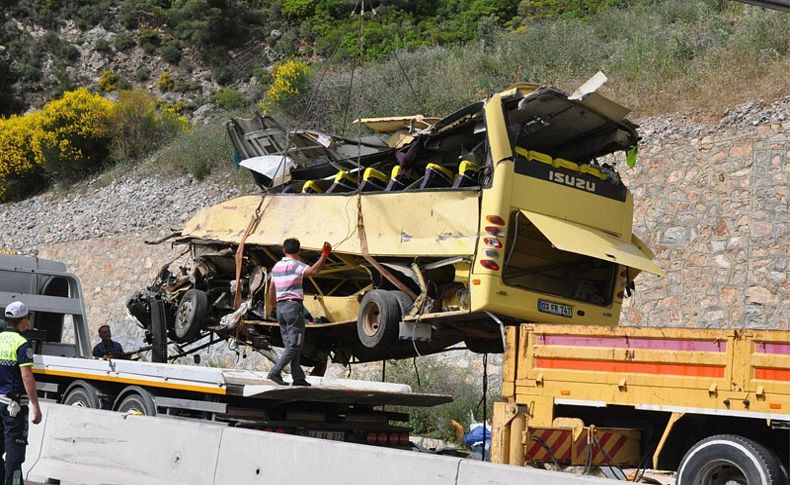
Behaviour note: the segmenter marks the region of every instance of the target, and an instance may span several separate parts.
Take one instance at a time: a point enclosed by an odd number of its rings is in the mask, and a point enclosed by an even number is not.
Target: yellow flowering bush
[[[169,71],[163,71],[158,78],[157,85],[161,91],[165,92],[173,90],[175,83],[170,74]]]
[[[120,79],[119,75],[111,70],[107,69],[102,71],[100,78],[98,82],[98,86],[100,90],[106,92],[115,91],[118,87]]]
[[[23,116],[12,116],[8,118],[0,118],[0,201],[19,197],[29,190],[34,189],[40,172],[40,162],[43,158],[37,142],[45,137],[42,127],[43,113],[39,112],[33,112]]]
[[[298,94],[308,79],[309,67],[307,63],[301,60],[295,59],[290,59],[274,67],[272,74],[272,82],[267,91],[264,99],[259,104],[260,109],[265,112],[271,111],[275,105],[282,104]]]
[[[113,103],[99,95],[92,93],[83,87],[74,91],[64,93],[63,97],[49,102],[43,108],[42,130],[44,134],[37,144],[41,151],[42,160],[40,160],[47,172],[59,180],[74,180],[93,170],[106,160],[110,138],[108,126],[113,110]]]

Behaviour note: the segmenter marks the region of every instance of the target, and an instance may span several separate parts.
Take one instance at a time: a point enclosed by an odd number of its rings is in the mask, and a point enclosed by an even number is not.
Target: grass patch
[[[318,75],[289,103],[290,121],[300,118],[312,93],[316,91],[307,119],[309,127],[351,133],[358,129],[350,124],[355,117],[404,115],[417,113],[442,116],[520,80],[557,86],[569,92],[600,69],[611,79],[602,92],[634,110],[637,116],[685,110],[698,107],[721,109],[757,97],[772,99],[790,91],[790,77],[782,74],[790,70],[788,51],[786,14],[735,3],[709,0],[668,0],[660,2],[639,3],[628,9],[606,9],[582,19],[573,17],[532,23],[513,32],[499,33],[493,40],[472,42],[465,45],[422,48],[408,52],[402,51],[384,62],[365,65],[354,72],[350,103],[346,103],[352,77],[350,66],[333,66],[316,90]]]
[[[201,180],[213,173],[231,171],[234,167],[231,157],[232,148],[225,134],[224,126],[219,122],[211,124],[195,126],[188,131],[178,134],[173,141],[157,154],[154,163],[154,167],[163,174],[181,174],[190,173],[196,180]]]

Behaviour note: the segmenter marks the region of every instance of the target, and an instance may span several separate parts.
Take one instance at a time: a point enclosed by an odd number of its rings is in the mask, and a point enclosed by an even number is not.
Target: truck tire
[[[712,485],[730,483],[738,483],[746,485],[784,485],[782,469],[774,454],[762,445],[750,439],[737,435],[722,434],[710,437],[698,442],[686,453],[678,468],[677,485]]]
[[[153,395],[149,391],[137,386],[129,386],[120,394],[116,401],[115,410],[119,412],[140,414],[147,416],[156,416],[157,412]]]
[[[399,325],[401,318],[400,307],[396,298],[390,291],[374,289],[366,293],[361,301],[357,321],[357,331],[360,342],[368,349],[385,350],[397,341],[399,333]]]
[[[63,396],[62,400],[62,404],[78,407],[97,409],[101,409],[105,408],[104,404],[104,399],[102,395],[94,385],[82,380],[77,380],[70,384]]]
[[[175,340],[179,342],[187,342],[193,339],[199,335],[208,312],[208,297],[206,293],[201,290],[195,289],[190,289],[184,294],[179,303],[176,314],[174,325]]]
[[[399,306],[401,318],[404,316],[408,315],[414,305],[414,300],[402,291],[398,290],[389,291],[395,298]]]

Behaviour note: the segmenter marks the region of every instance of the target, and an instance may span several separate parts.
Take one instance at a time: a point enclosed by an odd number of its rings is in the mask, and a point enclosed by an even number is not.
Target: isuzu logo
[[[553,182],[588,191],[594,193],[596,190],[596,183],[592,181],[588,181],[581,178],[566,174],[549,170],[548,175],[549,180]]]

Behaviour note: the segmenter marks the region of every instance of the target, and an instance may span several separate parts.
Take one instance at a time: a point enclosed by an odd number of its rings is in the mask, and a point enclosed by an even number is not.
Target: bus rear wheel
[[[686,453],[679,467],[677,477],[677,485],[728,485],[732,484],[747,485],[784,485],[785,479],[782,468],[775,455],[762,445],[750,439],[737,435],[714,435],[697,443]]]
[[[174,330],[177,342],[188,342],[199,335],[203,324],[208,314],[208,296],[204,291],[193,288],[187,291],[179,302],[174,323]]]
[[[357,321],[357,331],[360,342],[368,349],[385,350],[397,341],[399,333],[399,325],[401,318],[401,310],[397,299],[389,291],[375,289],[366,293],[361,301]]]

